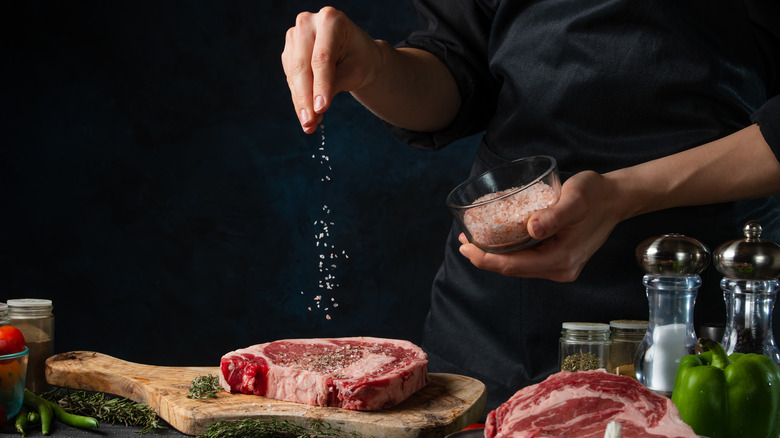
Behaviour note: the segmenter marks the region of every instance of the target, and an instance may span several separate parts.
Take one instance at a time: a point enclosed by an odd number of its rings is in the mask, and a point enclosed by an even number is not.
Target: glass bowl
[[[516,251],[536,244],[538,240],[532,238],[527,229],[527,221],[532,213],[556,204],[560,196],[561,182],[555,158],[548,156],[531,156],[501,164],[463,182],[450,192],[446,199],[446,204],[458,222],[469,241],[484,251],[491,253],[506,253]]]
[[[5,355],[0,355],[0,405],[5,410],[8,420],[17,415],[22,405],[23,401],[29,351],[26,346],[23,351],[17,353]]]

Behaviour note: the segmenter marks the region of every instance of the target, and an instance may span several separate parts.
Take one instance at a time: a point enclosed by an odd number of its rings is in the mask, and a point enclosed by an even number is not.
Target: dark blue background
[[[56,308],[56,351],[95,350],[131,361],[164,365],[216,365],[222,353],[251,344],[288,337],[373,335],[408,339],[418,343],[432,279],[443,254],[441,249],[451,221],[443,201],[448,191],[466,177],[476,144],[471,138],[434,154],[413,149],[394,139],[380,122],[346,94],[339,95],[325,120],[323,133],[303,135],[295,118],[280,60],[285,33],[301,10],[317,11],[323,4],[313,1],[266,0],[246,1],[88,1],[42,2],[18,0],[2,2],[0,125],[0,301],[25,297],[51,298]],[[333,2],[376,38],[397,42],[419,23],[410,0],[345,0]],[[332,251],[340,257],[328,273],[318,269],[319,257]],[[327,274],[335,275],[338,287],[330,291],[317,287]],[[327,237],[316,240],[319,219],[331,222]],[[322,136],[330,170],[321,161]]]

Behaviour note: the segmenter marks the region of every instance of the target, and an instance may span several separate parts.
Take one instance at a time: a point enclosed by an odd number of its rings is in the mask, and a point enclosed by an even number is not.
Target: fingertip
[[[302,108],[299,112],[299,121],[302,126],[306,127],[309,123],[311,119],[308,111],[306,108]]]
[[[529,223],[528,227],[530,235],[535,239],[540,240],[544,238],[545,233],[545,229],[541,221],[537,218],[533,218]]]
[[[465,257],[470,260],[471,258],[469,252],[469,244],[464,244],[459,247],[459,252]]]
[[[314,100],[314,111],[317,113],[321,113],[325,110],[327,106],[327,102],[324,96],[320,95],[317,95]]]

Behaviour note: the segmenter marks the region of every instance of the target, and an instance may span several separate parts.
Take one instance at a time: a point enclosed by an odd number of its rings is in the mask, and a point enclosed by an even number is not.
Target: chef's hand
[[[284,51],[282,55],[282,62],[295,109],[302,127],[306,133],[313,133],[331,103],[333,96],[339,92],[357,90],[370,82],[381,62],[382,55],[378,43],[363,31],[341,12],[331,7],[324,7],[317,13],[304,12],[298,15],[295,26],[287,31]]]
[[[570,282],[576,280],[586,263],[604,242],[617,224],[623,220],[643,214],[675,207],[711,204],[780,194],[780,162],[765,139],[758,125],[752,124],[725,137],[681,152],[603,174],[587,171],[576,174],[564,183],[559,203],[549,208],[538,212],[530,217],[528,228],[532,237],[545,240],[535,247],[506,255],[486,254],[461,236],[461,251],[477,267],[511,276],[548,279],[561,282]]]
[[[458,238],[462,244],[460,250],[476,267],[508,276],[530,278],[539,278],[562,282],[571,282],[576,280],[585,265],[591,257],[603,244],[621,218],[620,213],[616,210],[612,182],[604,176],[592,171],[585,171],[574,175],[563,184],[560,200],[553,206],[535,213],[528,219],[528,230],[534,239],[546,239],[534,247],[507,254],[498,254],[486,253],[468,241],[463,233]]]

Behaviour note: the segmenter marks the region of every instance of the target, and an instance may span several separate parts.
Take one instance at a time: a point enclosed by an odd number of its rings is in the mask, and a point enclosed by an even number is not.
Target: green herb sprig
[[[120,398],[101,393],[89,393],[82,390],[73,392],[69,391],[65,393],[56,390],[44,393],[41,396],[60,405],[68,412],[75,414],[93,417],[102,422],[113,424],[122,424],[129,427],[142,427],[138,434],[145,434],[154,429],[167,429],[162,420],[148,405],[139,403],[126,398]]]
[[[345,435],[338,429],[325,422],[311,422],[308,428],[285,420],[267,419],[245,419],[232,421],[222,420],[212,424],[208,427],[204,435],[198,438],[313,438],[336,437],[358,437],[354,432]]]
[[[217,376],[208,375],[206,376],[198,376],[192,381],[187,398],[196,399],[217,398],[217,393],[222,390]]]

